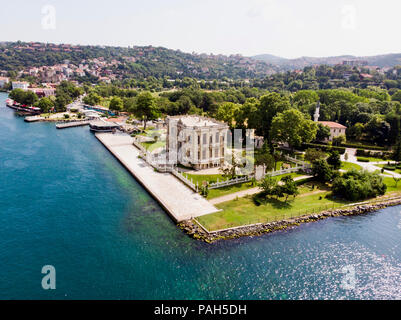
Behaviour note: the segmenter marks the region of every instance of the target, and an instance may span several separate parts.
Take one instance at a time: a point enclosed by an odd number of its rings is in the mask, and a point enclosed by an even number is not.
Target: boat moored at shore
[[[112,122],[108,122],[101,119],[99,120],[90,122],[89,124],[90,128],[90,131],[95,132],[114,132],[118,129],[120,129],[120,125],[116,123]]]
[[[11,99],[7,99],[6,102],[6,106],[15,110],[19,112],[21,112],[33,115],[38,115],[41,113],[41,109],[40,108],[31,106],[25,105],[18,103]]]

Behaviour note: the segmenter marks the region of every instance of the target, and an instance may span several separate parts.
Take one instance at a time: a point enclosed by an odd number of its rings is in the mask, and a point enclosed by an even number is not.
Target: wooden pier
[[[72,122],[60,123],[56,124],[56,128],[58,129],[62,129],[74,127],[83,126],[89,125],[89,121],[76,121]]]

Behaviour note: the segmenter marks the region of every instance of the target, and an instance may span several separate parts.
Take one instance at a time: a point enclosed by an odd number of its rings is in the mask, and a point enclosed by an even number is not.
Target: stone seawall
[[[330,210],[331,211],[324,211],[320,213],[297,217],[289,219],[250,226],[246,226],[214,232],[208,232],[195,221],[193,220],[188,220],[183,222],[178,225],[182,230],[195,239],[204,241],[210,243],[221,240],[233,239],[248,236],[259,236],[264,234],[287,229],[294,228],[304,223],[316,222],[317,221],[332,217],[345,216],[349,216],[365,214],[383,209],[387,207],[401,205],[401,197],[389,200],[383,200],[383,202],[371,204],[359,205],[353,207]]]

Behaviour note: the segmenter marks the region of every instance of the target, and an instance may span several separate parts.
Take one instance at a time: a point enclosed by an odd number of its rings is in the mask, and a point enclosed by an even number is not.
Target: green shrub
[[[371,173],[364,170],[362,171],[352,170],[347,172],[341,176],[336,177],[333,182],[332,190],[334,195],[341,197],[348,200],[354,201],[363,200],[379,196],[384,195],[387,190],[387,187],[382,178],[379,174],[375,173]]]
[[[371,146],[355,143],[344,143],[340,145],[343,147],[354,148],[366,150],[370,150],[383,151],[387,149],[385,147],[375,146]]]
[[[360,162],[369,162],[371,161],[367,158],[359,157],[357,157],[357,160]]]
[[[322,150],[325,151],[335,150],[339,152],[339,154],[344,154],[346,150],[346,148],[344,147],[331,146],[323,144],[306,143],[302,143],[304,144],[300,147],[304,150],[308,149],[309,148],[317,148]]]
[[[395,171],[396,169],[397,168],[393,166],[389,166],[387,165],[383,167],[383,169],[391,171]]]

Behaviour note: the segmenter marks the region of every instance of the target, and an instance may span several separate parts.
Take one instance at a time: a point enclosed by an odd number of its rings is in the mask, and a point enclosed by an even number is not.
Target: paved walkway
[[[143,160],[138,158],[139,154],[139,150],[133,146],[133,138],[125,134],[97,133],[96,136],[115,157],[122,163],[153,196],[167,211],[177,222],[212,213],[220,211],[216,207],[200,195],[194,192],[175,177],[169,173],[161,173],[157,172]]]
[[[253,195],[261,192],[262,190],[261,188],[257,187],[249,189],[230,194],[220,197],[209,200],[214,205],[234,200],[237,198],[241,198],[245,197],[249,195]],[[309,176],[305,175],[306,176],[302,176],[294,178],[294,181],[300,180],[312,177],[313,176]]]
[[[345,154],[341,156],[341,161],[344,161],[356,164],[360,166],[364,169],[370,172],[381,171],[382,169],[383,168],[376,166],[378,165],[387,164],[388,162],[389,161],[371,162],[359,162],[357,159],[356,153],[357,149],[346,148],[346,152],[348,155],[348,160],[345,160]],[[384,174],[380,174],[384,176],[389,176],[399,178],[401,178],[401,174],[399,174],[393,171],[385,170],[384,169]],[[390,161],[391,164],[395,161]]]

